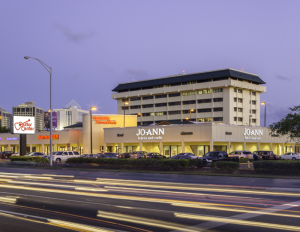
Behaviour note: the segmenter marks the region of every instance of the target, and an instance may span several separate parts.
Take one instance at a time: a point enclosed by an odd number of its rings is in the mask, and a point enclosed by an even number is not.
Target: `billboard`
[[[16,134],[35,134],[35,117],[21,116],[13,116],[13,133]]]
[[[50,127],[50,112],[44,112],[44,129],[48,130]],[[57,126],[57,112],[53,112],[52,115],[52,125],[55,129]]]

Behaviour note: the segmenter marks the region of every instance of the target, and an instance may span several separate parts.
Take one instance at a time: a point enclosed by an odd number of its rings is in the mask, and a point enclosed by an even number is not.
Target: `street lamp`
[[[191,120],[191,113],[194,112],[194,109],[190,109],[190,122]]]
[[[265,105],[265,109],[264,120],[264,127],[266,127],[266,102],[261,102],[261,105]]]
[[[139,115],[141,118],[141,125],[143,125],[142,119],[142,113],[138,113],[138,117]]]
[[[188,117],[184,118],[187,120],[185,121],[189,121],[189,118]]]
[[[53,166],[52,153],[52,67],[50,67],[40,60],[39,59],[27,56],[24,56],[24,59],[34,59],[38,61],[50,74],[50,113],[51,111],[50,116],[50,166]]]
[[[91,153],[89,154],[93,154],[92,151],[92,111],[98,109],[95,107],[90,107],[90,129],[91,133],[90,131],[91,139],[91,146],[90,151]]]
[[[125,106],[129,104],[128,100],[127,102],[126,100],[124,103],[124,129],[125,127],[125,109],[126,107]]]

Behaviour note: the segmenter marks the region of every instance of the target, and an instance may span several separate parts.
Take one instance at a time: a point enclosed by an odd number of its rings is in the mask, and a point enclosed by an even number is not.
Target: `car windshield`
[[[250,152],[242,152],[245,154],[253,154]]]
[[[203,157],[217,157],[219,153],[220,152],[210,152],[206,153]]]

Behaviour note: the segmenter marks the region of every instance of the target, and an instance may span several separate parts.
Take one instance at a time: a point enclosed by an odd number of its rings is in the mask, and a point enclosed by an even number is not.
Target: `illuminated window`
[[[195,95],[196,93],[196,91],[190,91],[188,92],[183,92],[182,95],[184,96]]]
[[[217,89],[213,89],[214,94],[215,93],[219,92],[223,92],[223,88],[219,88]]]
[[[200,90],[199,89],[198,94],[206,94],[211,93],[211,89],[206,89],[208,90]]]
[[[198,118],[197,121],[202,122],[211,122],[212,120],[212,118]]]

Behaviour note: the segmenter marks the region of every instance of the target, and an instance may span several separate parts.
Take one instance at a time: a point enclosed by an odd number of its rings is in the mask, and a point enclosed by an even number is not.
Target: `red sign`
[[[46,135],[46,136],[39,135],[38,138],[39,139],[50,139],[50,135]],[[59,135],[52,135],[52,139],[59,139]]]
[[[96,124],[115,124],[118,122],[115,120],[110,120],[110,117],[109,117],[93,116],[93,118],[96,122]]]

